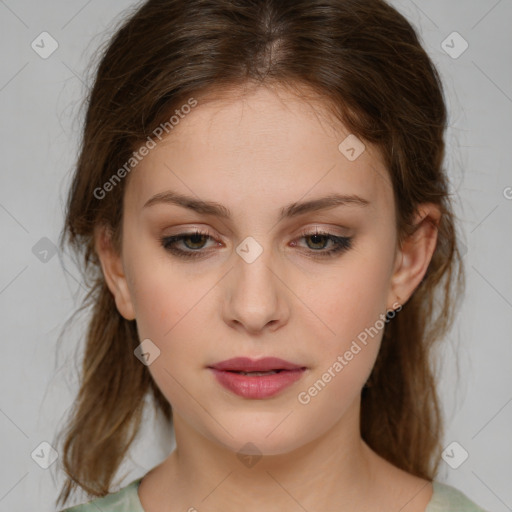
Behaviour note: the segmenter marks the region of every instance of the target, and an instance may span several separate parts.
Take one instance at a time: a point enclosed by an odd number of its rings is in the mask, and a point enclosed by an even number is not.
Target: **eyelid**
[[[186,225],[185,226],[179,225],[181,226],[174,227],[168,232],[164,230],[164,234],[161,235],[161,238],[168,238],[172,237],[186,234],[191,235],[197,232],[198,234],[208,236],[217,240],[225,238],[220,235],[219,236],[217,231],[210,227],[203,227],[195,225],[190,226]]]
[[[316,231],[321,232],[327,232],[332,235],[343,237],[344,236],[350,236],[350,231],[347,227],[339,226],[327,225],[327,226],[319,224],[313,224],[301,228],[300,233],[303,237],[305,234],[310,235]]]

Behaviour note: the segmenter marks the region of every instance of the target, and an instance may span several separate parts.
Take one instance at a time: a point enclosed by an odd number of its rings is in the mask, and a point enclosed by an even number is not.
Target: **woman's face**
[[[102,256],[103,268],[121,314],[136,321],[142,345],[153,378],[173,408],[175,420],[185,422],[209,439],[238,452],[250,441],[262,454],[286,453],[316,439],[349,417],[356,422],[361,389],[369,376],[379,350],[387,310],[401,308],[422,277],[434,246],[424,246],[423,253],[405,257],[397,248],[393,193],[388,174],[375,147],[363,146],[340,125],[330,125],[322,110],[282,89],[278,94],[262,87],[247,96],[198,104],[130,173],[124,200],[122,255],[118,260]],[[303,369],[296,372],[280,372],[278,377],[223,374],[235,387],[222,386],[211,367],[234,357],[254,358],[277,357]],[[173,242],[171,237],[198,230],[206,235],[184,237]],[[190,199],[179,205],[171,199],[182,196]]]

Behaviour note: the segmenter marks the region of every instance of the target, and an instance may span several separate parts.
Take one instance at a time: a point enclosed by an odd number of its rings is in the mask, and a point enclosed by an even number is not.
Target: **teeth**
[[[271,371],[263,372],[246,372],[242,371],[236,372],[243,375],[257,376],[261,376],[273,374],[277,373],[276,369]]]

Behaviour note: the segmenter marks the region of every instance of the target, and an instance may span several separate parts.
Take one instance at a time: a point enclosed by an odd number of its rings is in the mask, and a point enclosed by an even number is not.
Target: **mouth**
[[[236,373],[241,375],[252,376],[257,376],[270,375],[282,372],[283,371],[290,371],[288,370],[284,370],[278,369],[280,370],[274,370],[262,372],[260,371],[244,372],[246,371],[225,370],[232,373]]]
[[[209,367],[218,370],[249,374],[277,372],[304,369],[304,366],[295,364],[279,358],[273,357],[267,357],[255,360],[245,357],[237,357],[217,363]]]
[[[265,358],[258,360],[254,360],[247,358],[234,358],[208,367],[213,373],[218,383],[233,393],[244,398],[253,399],[260,399],[269,398],[276,395],[302,377],[307,368],[278,358]]]

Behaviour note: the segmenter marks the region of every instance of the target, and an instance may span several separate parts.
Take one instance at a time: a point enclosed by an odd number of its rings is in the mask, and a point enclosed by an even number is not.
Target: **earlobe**
[[[427,270],[436,247],[438,230],[441,214],[439,207],[431,203],[424,203],[419,206],[414,220],[415,228],[414,232],[405,239],[396,256],[396,263],[393,275],[391,279],[391,289],[388,304],[396,303],[397,297],[401,297],[402,305],[407,301],[421,282]]]
[[[116,306],[120,314],[127,320],[135,320],[135,312],[130,294],[121,256],[113,246],[110,230],[105,226],[97,226],[94,235],[95,249],[99,259],[105,281],[115,300]]]

